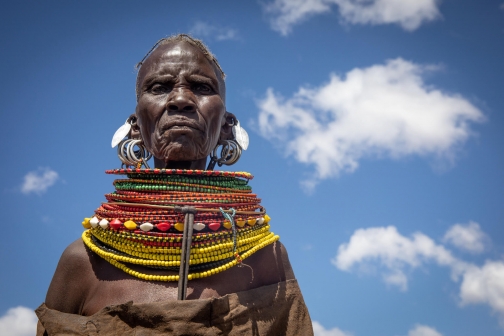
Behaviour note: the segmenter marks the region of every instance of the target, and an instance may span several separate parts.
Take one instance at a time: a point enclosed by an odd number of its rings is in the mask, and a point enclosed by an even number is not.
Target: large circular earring
[[[118,156],[122,163],[121,167],[126,166],[131,166],[139,168],[143,165],[148,169],[150,168],[147,162],[153,155],[146,149],[141,140],[135,139],[124,139],[119,143],[118,148]]]
[[[115,133],[111,141],[112,148],[118,145],[118,156],[122,163],[121,167],[135,167],[139,169],[143,165],[148,169],[150,168],[147,162],[152,156],[152,155],[143,144],[140,134],[138,130],[137,121],[135,114],[131,114],[126,121]]]
[[[223,165],[232,165],[238,161],[242,153],[242,149],[238,143],[234,140],[224,140],[215,147],[211,154],[210,158],[210,162],[206,170],[213,170],[216,163],[220,167]],[[220,151],[220,157],[217,157],[218,148],[222,146],[222,148]]]

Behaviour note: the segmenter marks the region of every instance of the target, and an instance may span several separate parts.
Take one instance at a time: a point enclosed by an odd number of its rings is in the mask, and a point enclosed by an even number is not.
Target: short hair
[[[159,46],[173,42],[178,42],[183,41],[188,43],[194,46],[200,50],[210,62],[214,64],[217,68],[219,70],[221,79],[224,81],[225,75],[217,59],[211,52],[207,46],[200,40],[193,37],[187,34],[177,34],[158,40],[153,46],[145,55],[140,62],[138,62],[135,66],[139,73],[144,61],[151,55],[153,51],[157,49]],[[136,88],[137,100],[139,95],[138,88],[138,76],[137,78]]]

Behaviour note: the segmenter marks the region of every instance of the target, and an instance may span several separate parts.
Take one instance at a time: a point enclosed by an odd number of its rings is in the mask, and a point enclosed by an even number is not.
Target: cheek
[[[164,105],[154,101],[143,99],[138,104],[136,109],[136,113],[138,120],[138,122],[142,135],[144,138],[154,132],[156,125],[157,121],[162,114],[164,110]]]
[[[219,97],[218,101],[209,101],[206,108],[202,108],[202,113],[205,120],[207,124],[207,135],[209,139],[212,143],[207,145],[212,146],[212,147],[216,145],[217,139],[219,138],[223,120],[225,112],[225,108],[223,104],[221,99]]]
[[[162,103],[154,100],[150,100],[144,99],[146,100],[140,103],[139,104],[137,108],[138,112],[141,116],[146,118],[149,119],[155,119],[158,115],[164,111],[164,104],[160,104]]]

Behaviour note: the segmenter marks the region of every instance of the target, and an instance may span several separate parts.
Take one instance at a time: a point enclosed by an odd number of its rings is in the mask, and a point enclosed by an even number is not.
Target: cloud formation
[[[501,327],[504,328],[504,261],[488,261],[481,267],[473,266],[467,269],[467,270],[464,274],[460,290],[461,305],[476,304],[488,304],[499,315]]]
[[[53,185],[59,179],[58,173],[54,171],[49,168],[40,168],[36,171],[28,172],[24,177],[24,181],[21,187],[21,192],[25,194],[35,193],[39,195],[47,191],[47,189]]]
[[[424,325],[416,325],[415,327],[408,332],[408,336],[443,336],[442,334],[435,329],[431,327]]]
[[[218,41],[231,40],[236,40],[239,38],[238,31],[234,29],[229,28],[216,25],[212,25],[203,21],[196,21],[190,29],[190,34],[195,36],[213,39]]]
[[[318,322],[313,320],[312,324],[313,326],[314,336],[352,336],[353,334],[342,331],[338,328],[334,328],[329,330],[327,330]]]
[[[456,224],[451,227],[446,233],[443,238],[443,242],[451,244],[460,249],[473,253],[482,253],[485,249],[485,245],[488,245],[489,239],[487,235],[482,231],[478,223],[472,222],[467,223],[469,224]]]
[[[498,314],[501,325],[504,329],[504,260],[489,260],[481,267],[456,257],[445,246],[435,243],[433,239],[420,232],[415,233],[410,237],[402,236],[394,226],[378,227],[356,230],[348,242],[339,246],[337,254],[331,261],[339,270],[351,272],[355,270],[375,268],[379,270],[385,283],[397,287],[403,291],[407,290],[409,274],[413,270],[431,263],[450,268],[453,282],[460,283],[459,295],[460,305],[479,304],[487,304]],[[447,231],[452,232],[455,225]]]
[[[446,266],[452,266],[456,272],[454,274],[455,278],[465,268],[465,264],[454,258],[450,252],[442,246],[437,244],[429,237],[419,232],[413,234],[411,238],[406,237],[400,234],[394,226],[380,227],[356,230],[350,239],[349,243],[343,244],[339,246],[337,256],[331,261],[339,270],[349,271],[356,265],[376,261],[384,270],[382,274],[383,279],[387,284],[399,287],[403,291],[407,290],[408,282],[408,278],[405,270],[417,268],[429,262],[435,262],[439,265]]]
[[[312,321],[313,326],[314,336],[353,336],[353,333],[345,332],[336,327],[330,330],[326,330],[323,325],[322,325],[317,321]],[[444,336],[439,332],[434,328],[430,327],[426,325],[417,324],[416,326],[409,331],[407,336]]]
[[[258,102],[259,112],[258,124],[261,135],[282,145],[285,149],[287,155],[293,155],[297,161],[314,166],[316,173],[314,179],[306,182],[306,186],[312,187],[320,180],[337,176],[342,172],[355,172],[362,157],[387,156],[393,158],[399,158],[411,155],[430,156],[452,162],[457,148],[467,140],[472,133],[470,126],[475,122],[483,121],[484,117],[481,111],[460,95],[447,93],[424,84],[423,76],[426,72],[433,71],[436,67],[419,65],[400,58],[366,68],[355,68],[342,77],[332,74],[329,82],[319,87],[312,88],[302,87],[291,97],[286,99],[269,88],[264,98]]]
[[[312,16],[326,12],[329,12],[334,1],[320,0],[276,0],[272,2],[264,5],[264,11],[272,16],[270,21],[273,29],[284,36],[288,35],[292,30],[292,26],[305,20]]]
[[[370,1],[352,0],[334,0],[339,6],[339,10],[341,15],[345,21],[355,24],[370,24],[374,25],[383,24],[399,24],[404,30],[411,31],[418,29],[424,22],[432,21],[441,17],[438,7],[439,0],[418,0],[414,1],[394,0],[374,0]]]
[[[0,317],[0,330],[2,335],[17,336],[32,336],[36,334],[36,326],[38,320],[33,310],[22,306],[17,306],[19,307],[12,308],[7,311],[6,314]]]
[[[285,36],[291,32],[293,26],[315,15],[330,12],[332,5],[338,5],[339,13],[343,21],[352,24],[369,24],[373,25],[386,24],[397,24],[407,31],[413,31],[420,27],[423,23],[437,19],[442,17],[438,8],[439,0],[418,0],[414,1],[392,0],[370,0],[366,1],[358,0],[275,0],[265,5],[263,10],[271,16],[271,24],[273,29]]]

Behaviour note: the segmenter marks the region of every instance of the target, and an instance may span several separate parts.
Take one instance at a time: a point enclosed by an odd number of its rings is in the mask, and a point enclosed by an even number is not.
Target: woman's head
[[[148,150],[155,156],[155,167],[182,167],[196,169],[204,169],[207,157],[220,139],[228,138],[231,131],[232,121],[225,119],[234,119],[233,115],[226,112],[224,74],[215,58],[201,42],[185,35],[178,35],[159,42],[140,64],[137,80],[137,99],[136,116],[143,141]]]

